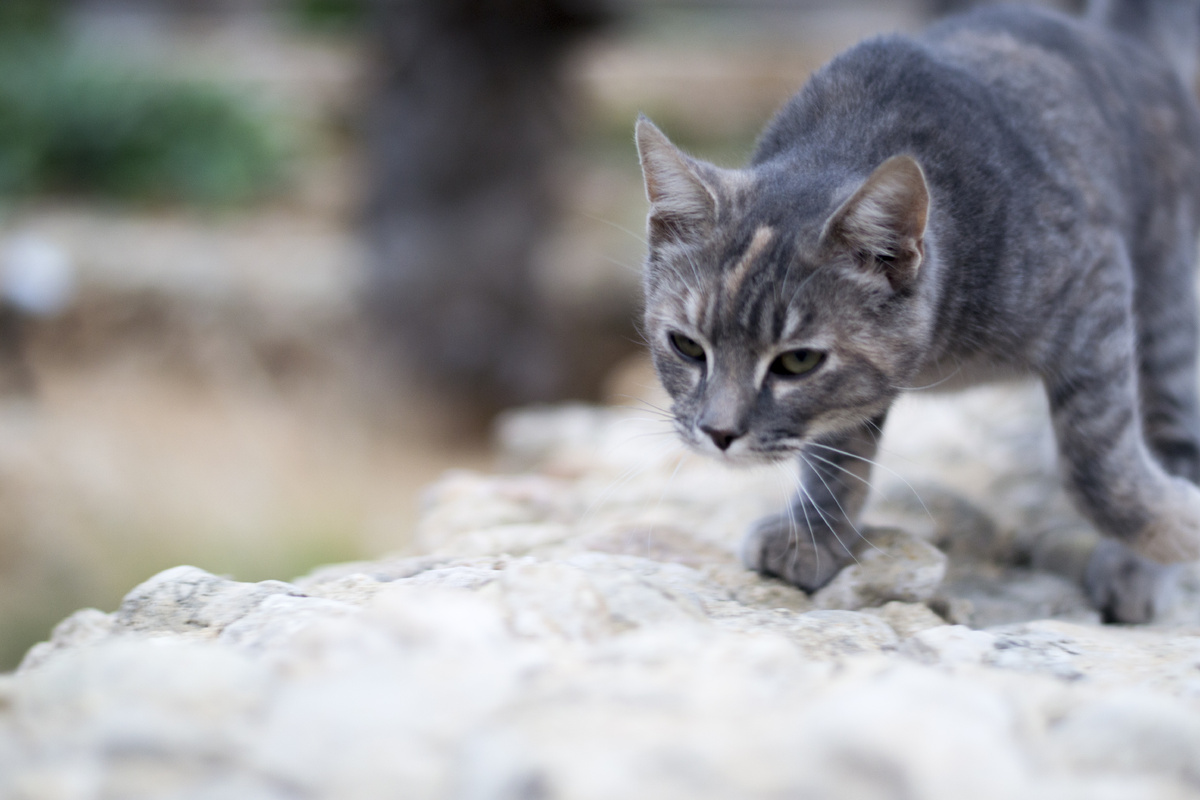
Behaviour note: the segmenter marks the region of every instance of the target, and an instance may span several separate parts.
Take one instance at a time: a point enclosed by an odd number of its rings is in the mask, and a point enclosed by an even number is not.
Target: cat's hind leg
[[[1165,251],[1142,253],[1138,259],[1135,298],[1139,405],[1143,435],[1154,458],[1169,475],[1200,484],[1200,378],[1197,373],[1200,338],[1195,289],[1195,237],[1185,233],[1177,238],[1181,245]],[[1108,538],[1095,548],[1087,561],[1082,582],[1091,600],[1108,621],[1140,621],[1153,618],[1159,610],[1170,604],[1177,570],[1143,557],[1124,544]],[[1161,238],[1153,243],[1154,248],[1166,247]]]
[[[1147,259],[1150,265],[1138,265],[1138,293],[1135,297],[1139,391],[1143,429],[1148,444],[1157,460],[1168,473],[1200,485],[1200,379],[1197,374],[1200,354],[1200,326],[1196,302],[1194,237],[1181,237],[1186,244],[1175,257]]]
[[[858,429],[809,443],[800,457],[799,491],[784,512],[761,519],[751,528],[743,542],[742,559],[746,566],[764,574],[777,576],[810,593],[828,583],[841,569],[854,561],[856,552],[865,542],[858,528],[858,516],[867,498],[870,470],[884,419],[883,415]]]
[[[1178,392],[1183,380],[1178,376],[1147,386],[1132,306],[1131,273],[1123,257],[1088,275],[1087,313],[1076,315],[1062,334],[1066,346],[1044,378],[1067,485],[1084,514],[1111,540],[1092,550],[1084,571],[1085,589],[1108,621],[1142,622],[1154,618],[1168,601],[1172,571],[1163,565],[1196,559],[1200,554],[1200,490],[1187,478],[1171,472],[1188,472],[1187,459],[1177,459],[1188,439],[1179,437],[1188,424],[1187,413],[1164,417],[1164,409],[1187,409]]]

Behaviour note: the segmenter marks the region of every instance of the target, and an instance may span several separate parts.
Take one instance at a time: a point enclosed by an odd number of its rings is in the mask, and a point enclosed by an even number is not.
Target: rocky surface
[[[733,553],[746,524],[780,504],[794,478],[782,471],[730,473],[674,450],[666,425],[622,412],[578,408],[523,412],[507,419],[499,432],[512,473],[450,475],[429,491],[420,552],[374,562],[332,566],[291,582],[237,583],[189,566],[168,570],[133,589],[116,612],[78,611],[30,653],[18,673],[0,678],[0,798],[450,798],[502,800],[565,798],[1200,798],[1200,619],[1196,576],[1185,570],[1172,617],[1152,627],[1101,627],[1070,580],[1035,569],[1058,544],[1090,535],[1061,499],[1038,395],[1020,388],[909,404],[894,415],[858,562],[813,596],[743,571]]]

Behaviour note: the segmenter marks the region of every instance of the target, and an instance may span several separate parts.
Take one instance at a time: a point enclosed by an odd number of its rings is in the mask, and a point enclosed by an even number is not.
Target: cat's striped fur
[[[1156,47],[1152,19],[1133,38],[1104,25],[1028,8],[993,8],[940,23],[918,38],[884,37],[858,45],[819,71],[767,127],[747,168],[725,170],[686,156],[646,119],[638,120],[637,139],[650,202],[645,329],[660,377],[672,396],[676,427],[688,445],[735,463],[801,457],[803,489],[791,508],[752,529],[743,549],[747,565],[812,590],[847,564],[878,435],[893,400],[908,387],[962,385],[1019,374],[1037,374],[1045,384],[1068,486],[1086,515],[1111,540],[1095,551],[1087,568],[1088,590],[1110,619],[1141,621],[1154,615],[1165,564],[1200,558],[1200,403],[1197,396],[1197,319],[1194,270],[1200,226],[1200,117],[1184,80]],[[1154,4],[1109,2],[1095,17],[1121,20]],[[1198,6],[1186,2],[1187,16],[1200,30]]]

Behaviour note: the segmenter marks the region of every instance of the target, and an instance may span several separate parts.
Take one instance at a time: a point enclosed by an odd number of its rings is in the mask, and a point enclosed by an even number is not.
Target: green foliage
[[[61,14],[62,0],[0,0],[0,32],[49,30],[56,25]]]
[[[367,0],[292,0],[290,7],[292,15],[305,27],[321,30],[350,30],[359,27],[363,22],[367,13]]]
[[[284,150],[268,123],[226,91],[208,85],[140,74],[74,51],[45,35],[9,35],[0,42],[0,194],[21,196],[46,192],[80,193],[137,202],[180,201],[212,206],[246,201],[273,187],[281,177]]]

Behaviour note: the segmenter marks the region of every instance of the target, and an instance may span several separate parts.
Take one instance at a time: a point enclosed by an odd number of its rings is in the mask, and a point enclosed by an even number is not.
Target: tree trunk
[[[579,376],[565,345],[570,331],[539,296],[531,270],[535,249],[556,217],[557,167],[568,138],[561,67],[568,46],[602,20],[598,7],[565,0],[374,0],[372,8],[378,72],[373,100],[367,111],[367,161],[370,181],[366,223],[373,260],[366,302],[382,342],[407,366],[417,368],[444,388],[488,406],[557,398],[579,393]]]

